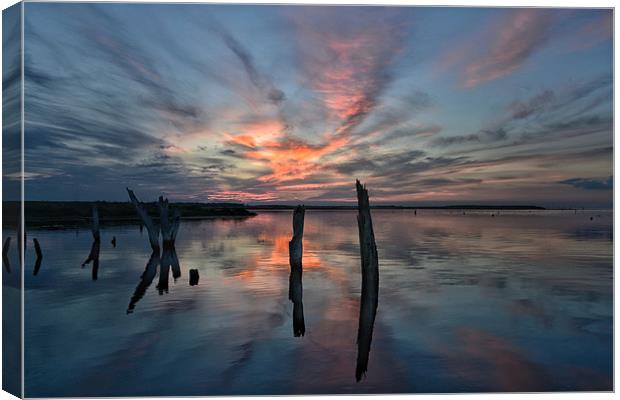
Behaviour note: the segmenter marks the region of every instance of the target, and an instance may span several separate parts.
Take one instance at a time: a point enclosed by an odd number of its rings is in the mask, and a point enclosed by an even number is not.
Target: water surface
[[[44,257],[38,275],[33,277],[34,252],[31,239],[27,248],[25,310],[25,378],[26,396],[93,396],[428,392],[612,390],[612,336],[613,264],[612,214],[608,212],[517,212],[429,211],[374,211],[373,219],[380,264],[379,300],[366,375],[358,384],[355,377],[361,280],[356,212],[349,211],[307,211],[304,231],[303,292],[304,336],[294,337],[293,304],[289,299],[289,275],[288,242],[292,236],[291,212],[262,212],[252,219],[182,221],[175,248],[180,266],[180,278],[169,272],[167,290],[152,259],[147,234],[135,226],[103,227],[97,281],[92,280],[91,266],[79,267],[91,251],[92,237],[88,229],[27,232],[40,241]],[[189,269],[199,269],[199,285],[189,286]],[[140,278],[152,275],[150,286]],[[109,241],[116,236],[116,249]]]

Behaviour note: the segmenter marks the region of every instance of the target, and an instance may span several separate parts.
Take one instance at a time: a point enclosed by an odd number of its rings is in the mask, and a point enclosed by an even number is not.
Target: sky
[[[355,178],[365,182],[375,204],[527,204],[562,207],[611,207],[613,195],[613,109],[612,10],[557,9],[280,6],[125,4],[67,4],[25,3],[25,126],[26,200],[127,200],[125,187],[132,187],[144,201],[163,194],[175,201],[330,204],[355,202]]]

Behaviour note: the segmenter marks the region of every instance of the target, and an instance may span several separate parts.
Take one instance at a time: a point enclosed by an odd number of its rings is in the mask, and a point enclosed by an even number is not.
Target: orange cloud
[[[277,195],[270,193],[255,193],[239,191],[230,191],[222,190],[208,196],[210,201],[236,201],[240,202],[259,201],[268,201],[277,199]]]
[[[324,156],[345,145],[349,140],[345,138],[334,139],[327,143],[318,145],[312,145],[300,140],[288,138],[284,140],[268,143],[264,146],[256,150],[246,152],[245,157],[256,160],[264,161],[268,163],[273,173],[258,178],[263,182],[282,182],[297,179],[301,179],[319,170],[321,165],[318,161]]]

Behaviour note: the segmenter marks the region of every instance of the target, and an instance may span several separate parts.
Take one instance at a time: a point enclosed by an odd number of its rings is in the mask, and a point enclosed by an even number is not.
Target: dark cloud
[[[511,104],[510,109],[512,113],[512,117],[516,119],[521,119],[526,118],[536,113],[541,112],[554,98],[554,92],[550,90],[546,90],[540,94],[539,94],[524,102],[517,101]]]
[[[508,138],[508,134],[504,128],[493,129],[495,130],[482,130],[476,133],[467,135],[435,138],[430,144],[437,147],[446,146],[459,145],[471,143],[488,143],[506,140]]]
[[[609,176],[608,178],[591,179],[585,178],[575,178],[562,181],[558,182],[559,183],[573,186],[577,188],[589,190],[609,190],[613,189],[613,177]]]

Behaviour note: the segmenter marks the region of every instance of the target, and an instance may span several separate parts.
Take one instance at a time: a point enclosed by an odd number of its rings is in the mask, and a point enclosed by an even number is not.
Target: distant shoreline
[[[25,201],[26,228],[61,229],[67,229],[91,226],[91,210],[93,205],[97,205],[101,225],[140,225],[141,223],[132,204],[128,202],[86,201]],[[293,210],[295,205],[246,205],[239,203],[171,203],[171,207],[180,209],[182,220],[231,219],[243,219],[255,216],[260,212]],[[467,211],[513,211],[580,210],[575,208],[551,209],[539,206],[527,205],[486,205],[463,204],[443,206],[419,206],[375,205],[370,208],[377,210],[437,210],[454,211],[458,210]],[[3,228],[17,227],[19,211],[19,201],[4,201],[3,206]],[[305,205],[306,210],[329,211],[353,211],[358,209],[356,205]],[[155,202],[144,203],[153,219],[157,221],[159,212]]]
[[[547,210],[546,208],[538,206],[524,205],[525,206],[517,205],[463,205],[441,206],[407,206],[385,205],[371,205],[370,209],[393,210]],[[289,205],[249,205],[245,207],[249,210],[292,210],[297,206]],[[306,210],[356,210],[358,206],[331,206],[305,205]]]
[[[103,201],[91,202],[65,202],[25,201],[26,228],[62,229],[91,226],[92,205],[96,205],[98,210],[100,225],[114,225],[131,224],[140,225],[141,221],[136,213],[134,206],[129,202],[107,202]],[[172,203],[170,207],[179,209],[183,220],[198,219],[229,218],[236,219],[252,217],[257,214],[246,209],[242,204],[226,203]],[[15,201],[3,202],[2,208],[3,218],[3,227],[11,226],[16,227],[18,222],[19,208],[19,202]],[[145,206],[155,221],[159,219],[159,211],[156,202],[147,202]]]

